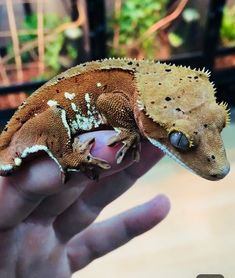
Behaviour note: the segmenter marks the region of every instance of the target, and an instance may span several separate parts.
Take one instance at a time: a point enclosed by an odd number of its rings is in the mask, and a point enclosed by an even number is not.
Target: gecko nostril
[[[212,156],[207,157],[207,161],[210,162],[211,162],[211,158],[213,160],[215,160],[215,156],[214,155],[210,155]]]
[[[216,174],[211,174],[213,175],[209,175],[214,178],[218,177],[218,175]]]

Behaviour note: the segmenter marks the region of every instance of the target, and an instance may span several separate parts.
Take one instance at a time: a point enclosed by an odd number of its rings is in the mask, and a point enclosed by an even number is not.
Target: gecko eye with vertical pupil
[[[190,143],[188,139],[182,132],[174,131],[170,133],[169,138],[171,144],[178,149],[184,151],[186,151],[190,149]]]

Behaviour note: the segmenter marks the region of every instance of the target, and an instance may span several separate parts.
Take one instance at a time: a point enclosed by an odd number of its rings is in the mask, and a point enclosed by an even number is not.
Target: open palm
[[[73,173],[66,184],[62,184],[58,167],[53,161],[43,154],[32,161],[26,161],[21,169],[8,177],[1,177],[0,182],[0,278],[35,278],[48,277],[67,278],[71,277],[72,273],[82,268],[95,259],[115,249],[124,244],[134,237],[150,229],[159,223],[167,214],[169,210],[169,203],[166,197],[159,196],[146,203],[99,223],[93,223],[102,209],[132,186],[138,178],[146,172],[162,157],[162,153],[148,143],[142,143],[141,163],[133,163],[130,158],[126,158],[124,163],[118,166],[115,162],[115,154],[120,146],[111,148],[106,146],[106,140],[113,135],[113,131],[101,131],[92,133],[88,133],[82,136],[84,140],[93,136],[96,137],[96,144],[93,150],[93,154],[110,162],[112,166],[111,170],[103,171],[98,182],[90,180],[81,173]]]

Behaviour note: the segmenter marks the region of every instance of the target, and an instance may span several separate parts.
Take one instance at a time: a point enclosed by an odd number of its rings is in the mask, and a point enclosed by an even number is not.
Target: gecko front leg
[[[123,143],[123,145],[119,151],[117,152],[116,157],[117,164],[120,164],[129,149],[132,149],[132,158],[137,162],[139,161],[140,157],[140,134],[132,130],[131,131],[125,128],[115,128],[115,129],[118,133],[114,136],[109,139],[107,144],[110,146],[115,145],[113,144],[121,142]]]
[[[97,102],[97,108],[105,118],[108,124],[114,128],[117,132],[117,134],[108,140],[108,145],[111,146],[115,144],[120,142],[124,144],[123,145],[116,155],[116,160],[118,164],[121,163],[127,152],[131,149],[133,158],[135,161],[139,161],[140,153],[140,135],[137,128],[134,118],[129,99],[121,92],[115,92],[109,93],[102,94],[98,97]]]

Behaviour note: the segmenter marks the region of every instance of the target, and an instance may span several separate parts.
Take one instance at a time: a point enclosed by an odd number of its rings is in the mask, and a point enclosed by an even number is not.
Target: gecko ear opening
[[[176,148],[182,151],[188,151],[190,148],[190,142],[186,135],[181,132],[177,131],[174,131],[169,134],[169,140],[172,145]]]

